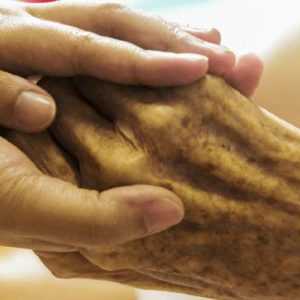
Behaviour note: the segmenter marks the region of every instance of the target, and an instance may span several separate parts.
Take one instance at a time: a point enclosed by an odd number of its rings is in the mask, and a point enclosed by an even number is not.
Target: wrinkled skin
[[[154,89],[139,87],[120,86],[86,78],[78,78],[74,81],[60,80],[44,80],[42,86],[54,96],[58,105],[58,117],[51,131],[56,141],[49,137],[38,154],[25,147],[26,136],[11,131],[7,137],[16,144],[40,166],[42,161],[48,160],[47,173],[64,178],[84,187],[101,190],[120,185],[141,184],[159,185],[175,192],[184,202],[186,213],[184,221],[173,228],[157,235],[116,247],[81,249],[72,254],[59,254],[40,253],[44,262],[57,275],[63,277],[83,277],[114,280],[141,287],[181,292],[219,299],[245,299],[269,300],[300,299],[299,269],[300,237],[300,184],[300,137],[297,130],[261,110],[220,79],[209,76],[187,87]],[[58,161],[58,147],[65,149],[75,160],[74,175],[66,175],[63,166],[57,172],[57,162],[63,160],[64,154],[59,150],[62,157]],[[36,142],[41,144],[37,135]]]

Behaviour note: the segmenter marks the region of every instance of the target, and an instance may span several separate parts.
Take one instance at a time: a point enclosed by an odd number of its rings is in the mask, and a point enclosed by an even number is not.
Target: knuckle
[[[27,178],[29,177],[18,174],[18,161],[16,160],[17,161],[7,163],[1,162],[2,164],[0,172],[1,188],[0,197],[3,204],[5,203],[9,208],[15,200],[18,199],[24,188],[24,181],[29,179]]]
[[[172,33],[170,36],[170,43],[174,49],[177,49],[178,47],[178,45],[185,43],[190,39],[190,35],[189,34],[185,32],[180,28],[177,25],[170,28],[170,29]]]
[[[127,6],[121,3],[117,2],[112,2],[104,3],[101,1],[99,1],[99,8],[101,8],[101,10],[115,11],[118,10],[126,10],[127,8]]]
[[[18,217],[23,215],[29,203],[25,200],[30,198],[30,195],[28,195],[31,191],[26,187],[32,183],[35,184],[36,182],[36,176],[30,175],[19,175],[15,170],[15,168],[6,171],[10,173],[3,176],[0,173],[1,187],[0,197],[2,209],[1,227],[5,229],[9,232],[14,233],[22,232],[24,224],[20,222]]]
[[[182,47],[181,45],[187,42],[190,38],[189,34],[182,30],[180,26],[178,24],[169,22],[165,20],[161,19],[161,23],[165,26],[166,30],[164,36],[162,37],[163,39],[162,43],[164,52],[165,51],[178,52]]]
[[[189,122],[190,117],[186,112],[184,108],[166,104],[152,105],[148,109],[142,110],[137,117],[138,119],[137,124],[144,135],[147,131],[147,136],[152,140],[156,141],[155,146],[153,150],[163,157],[167,159],[178,157],[186,148],[182,149],[181,144],[183,143],[177,137],[183,136],[181,135],[188,130],[186,127],[189,127]],[[160,138],[156,139],[158,135]]]
[[[109,36],[113,36],[115,32],[115,21],[127,11],[131,10],[123,4],[116,2],[103,3],[101,0],[94,3],[93,12],[94,24],[95,28],[97,28],[99,23],[97,22],[104,22],[106,23],[104,27],[106,27],[106,35]],[[102,27],[102,33],[105,33],[103,32],[103,28]]]
[[[124,61],[124,67],[122,68],[124,72],[120,73],[121,79],[122,82],[132,84],[130,83],[139,84],[143,84],[143,75],[142,66],[146,63],[147,57],[144,50],[136,46],[132,45],[127,45],[128,52],[128,56],[126,61]]]
[[[154,130],[160,132],[162,132],[169,129],[172,124],[177,123],[177,116],[176,109],[173,107],[169,105],[165,104],[157,104],[155,105],[151,105],[147,107],[146,107],[142,110],[141,111],[137,117],[139,121],[140,124],[145,124],[149,129]]]
[[[70,56],[69,56],[72,60],[72,64],[75,74],[79,74],[82,73],[85,67],[84,63],[86,60],[86,56],[88,53],[88,49],[90,49],[90,45],[95,41],[95,36],[96,35],[91,32],[85,31],[77,31],[77,30],[73,32],[74,37],[74,41],[73,46],[71,49],[72,52]]]
[[[211,32],[211,34],[212,34],[214,38],[214,42],[216,43],[220,43],[222,38],[221,32],[217,29],[215,28],[213,28]]]
[[[89,247],[98,246],[102,243],[103,237],[102,239],[103,229],[102,218],[101,213],[99,216],[99,204],[101,200],[102,202],[101,195],[96,191],[91,190],[93,191],[88,191],[88,195],[84,194],[81,198],[86,199],[85,204],[89,212],[89,216],[86,220],[86,225],[85,223],[86,228],[85,232],[84,241],[83,240],[84,245],[82,246],[91,246]]]
[[[129,67],[129,78],[131,78],[131,81],[137,84],[142,84],[143,82],[142,78],[141,77],[140,67],[141,65],[141,61],[145,59],[144,57],[143,59],[142,51],[137,48],[136,48],[134,49],[133,50],[133,57],[131,60]]]
[[[95,221],[89,224],[88,228],[87,239],[88,247],[92,249],[97,248],[100,246],[113,246],[124,242],[128,240],[128,236],[130,236],[132,229],[132,225],[128,224],[127,230],[124,230],[124,226],[120,225],[125,223],[123,222],[127,220],[130,222],[133,222],[133,220],[128,220],[127,210],[130,209],[125,203],[124,207],[118,200],[114,200],[114,196],[108,195],[111,193],[103,191],[100,195],[99,193],[95,194],[95,200],[102,204],[98,205],[91,207],[92,210],[94,208],[92,219]],[[131,216],[136,220],[137,216]],[[101,215],[99,215],[99,210],[101,211]],[[140,231],[142,227],[138,227]],[[122,215],[124,211],[125,215]]]
[[[83,247],[96,248],[100,246],[107,245],[113,245],[117,243],[120,239],[120,232],[124,232],[120,229],[117,216],[117,210],[116,203],[111,197],[107,195],[105,191],[100,193],[96,191],[89,191],[88,197],[85,197],[86,201],[86,205],[89,205],[89,217],[86,222],[86,234],[83,243],[84,243]]]
[[[91,32],[85,31],[81,31],[77,33],[76,32],[76,37],[78,44],[76,46],[80,48],[81,47],[87,45],[85,44],[89,44],[95,40],[95,37],[93,33]]]

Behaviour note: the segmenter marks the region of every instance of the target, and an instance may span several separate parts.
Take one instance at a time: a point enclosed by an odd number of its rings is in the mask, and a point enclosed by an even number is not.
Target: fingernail
[[[206,42],[200,42],[200,44],[203,48],[203,46],[210,49],[211,50],[216,54],[221,55],[229,53],[232,53],[232,51],[228,48],[222,45],[217,45],[212,43]]]
[[[183,26],[183,28],[184,30],[193,32],[198,33],[208,34],[216,30],[217,29],[210,27],[212,28],[202,28],[189,25],[187,25]]]
[[[208,58],[205,56],[197,54],[187,53],[181,53],[179,54],[175,54],[178,58],[182,58],[186,60],[198,62],[198,61],[207,62],[208,62]]]
[[[53,101],[50,97],[30,91],[25,91],[20,94],[16,102],[14,110],[14,120],[18,129],[29,131],[37,131],[42,129],[49,125],[53,119],[55,114],[55,106]]]
[[[171,52],[153,51],[149,50],[148,52],[150,55],[151,59],[158,60],[162,60],[164,61],[169,60],[173,61],[178,59],[182,60],[182,59],[194,62],[197,62],[202,61],[206,62],[208,61],[207,57],[199,54],[189,53],[175,53]]]
[[[170,227],[179,223],[183,218],[184,214],[182,206],[173,201],[167,199],[163,199],[165,200],[151,202],[147,208],[146,213],[144,219],[145,224],[150,234],[151,233],[156,233],[164,230]]]
[[[212,27],[208,28],[200,28],[199,31],[206,34],[215,33],[217,32],[218,34],[218,30],[216,28]]]
[[[189,84],[202,77],[206,74],[209,66],[208,59],[207,57],[199,54],[190,53],[186,53],[152,52],[153,54],[152,58],[159,65],[158,72],[153,73],[155,74],[154,81],[156,86],[175,86]]]

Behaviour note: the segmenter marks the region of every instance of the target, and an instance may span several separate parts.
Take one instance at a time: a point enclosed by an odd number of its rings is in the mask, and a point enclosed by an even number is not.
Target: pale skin
[[[43,75],[60,76],[87,75],[124,84],[141,84],[151,86],[171,86],[188,84],[202,77],[208,72],[222,76],[245,95],[250,96],[257,86],[262,70],[262,62],[254,55],[248,55],[238,58],[232,52],[220,45],[221,35],[216,29],[206,30],[171,24],[159,18],[131,10],[117,4],[103,3],[103,1],[67,1],[42,5],[14,3],[1,1],[0,8],[0,95],[0,126],[8,128],[12,128],[31,133],[40,131],[48,127],[55,117],[55,103],[51,95],[24,77],[38,74]],[[165,189],[148,186],[121,187],[100,193],[89,190],[79,189],[72,185],[60,180],[44,176],[26,156],[13,145],[1,137],[0,142],[0,245],[30,248],[38,251],[61,252],[68,252],[80,247],[88,248],[109,243],[117,244],[158,232],[178,223],[182,220],[184,213],[182,203],[176,195]],[[100,232],[106,232],[105,239]]]

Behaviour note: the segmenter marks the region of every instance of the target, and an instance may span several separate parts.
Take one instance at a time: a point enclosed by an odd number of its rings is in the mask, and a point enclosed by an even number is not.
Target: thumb
[[[39,176],[22,180],[23,188],[21,188],[23,196],[21,203],[29,203],[28,207],[22,207],[19,216],[14,216],[19,220],[24,220],[20,226],[34,237],[57,243],[87,248],[96,247],[103,245],[115,245],[156,233],[180,222],[183,217],[183,207],[180,200],[172,193],[161,188],[146,186],[131,186],[111,189],[101,193],[77,188],[69,183],[45,176]]]
[[[71,246],[89,248],[123,243],[127,241],[143,237],[163,230],[180,222],[183,217],[183,207],[181,202],[175,194],[162,188],[142,185],[131,186],[111,189],[101,193],[96,191],[81,189],[70,183],[44,175],[20,152],[16,152],[15,159],[18,163],[6,163],[1,168],[1,181],[2,185],[0,191],[0,230],[15,236],[21,236]],[[12,153],[17,150],[14,146],[3,141],[3,147]]]
[[[56,109],[54,100],[48,93],[36,85],[23,78],[17,76],[0,70],[0,93],[1,97],[0,102],[0,125],[10,128],[20,130],[26,132],[35,132],[43,130],[50,125],[54,118]]]

